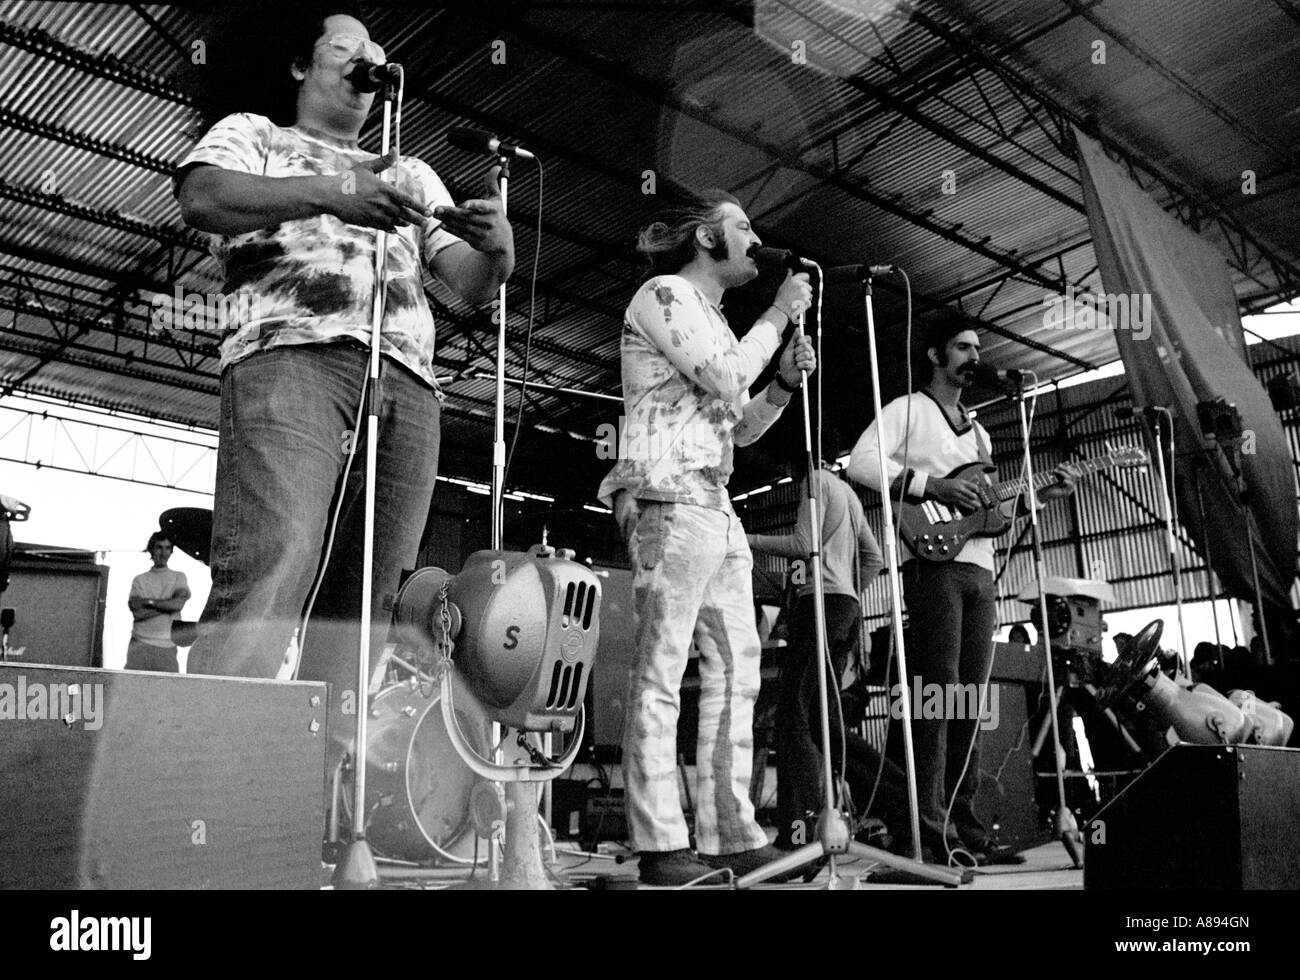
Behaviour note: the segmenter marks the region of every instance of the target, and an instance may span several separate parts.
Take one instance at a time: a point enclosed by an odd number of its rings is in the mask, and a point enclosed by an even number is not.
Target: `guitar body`
[[[956,557],[970,537],[995,537],[1005,532],[1012,524],[1014,501],[998,501],[989,488],[989,474],[997,472],[994,465],[976,462],[953,469],[945,478],[954,479],[978,479],[982,488],[980,492],[983,506],[973,513],[964,513],[957,508],[927,500],[919,504],[903,503],[899,515],[899,526],[904,543],[915,557],[937,563],[949,561]]]
[[[970,514],[934,501],[926,501],[919,504],[903,502],[899,510],[898,523],[901,536],[909,551],[918,558],[937,563],[952,561],[971,537],[997,537],[1013,525],[1017,496],[1027,487],[1024,480],[1015,480],[992,484],[988,475],[996,472],[996,467],[987,463],[975,462],[955,468],[946,478],[977,481],[982,507]],[[1117,466],[1139,466],[1148,463],[1146,455],[1139,447],[1109,448],[1106,454],[1070,462],[1079,476]],[[1035,477],[1035,487],[1044,487],[1056,478],[1051,472]]]

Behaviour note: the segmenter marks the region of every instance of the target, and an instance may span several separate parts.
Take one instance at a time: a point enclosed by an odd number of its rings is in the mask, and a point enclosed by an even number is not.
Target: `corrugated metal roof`
[[[1091,11],[1149,56],[1145,61],[1111,40],[1104,68],[1089,61],[1099,27],[1055,0],[964,0],[946,5],[773,0],[755,10],[644,5],[537,9],[363,4],[372,33],[409,72],[402,149],[431,163],[459,198],[479,192],[484,162],[442,143],[449,125],[475,124],[530,141],[547,166],[537,323],[530,367],[535,381],[610,393],[619,391],[619,317],[639,275],[630,247],[637,225],[679,189],[731,183],[749,203],[765,239],[832,262],[891,259],[905,265],[922,297],[953,300],[1005,331],[1089,363],[1114,359],[1114,340],[1107,331],[1052,331],[1042,324],[1041,299],[1058,278],[1099,286],[1084,214],[1057,197],[1080,198],[1073,164],[999,75],[1010,70],[1072,113],[1096,112],[1107,135],[1232,212],[1288,263],[1300,260],[1300,186],[1294,164],[1300,127],[1300,82],[1292,70],[1300,34],[1275,4],[1253,1],[1224,18],[1213,5],[1169,0],[1110,2]],[[183,230],[167,174],[190,144],[188,98],[174,85],[201,25],[187,7],[10,2],[0,4],[0,297],[19,295],[22,273],[45,274],[57,287],[96,287],[98,301],[74,288],[57,317],[14,313],[20,329],[0,339],[0,382],[188,423],[216,422],[215,365],[190,362],[148,332],[148,298],[154,290],[221,288],[201,240]],[[440,325],[440,372],[466,374],[450,384],[445,439],[450,459],[484,455],[493,385],[472,375],[491,366],[492,335],[479,320]],[[545,485],[588,495],[605,465],[572,440],[529,426],[520,440],[520,470]],[[510,294],[510,373],[521,372],[538,178],[521,163],[510,190],[520,258]],[[863,424],[863,338],[828,322],[825,353],[828,411]],[[617,413],[606,403],[535,390],[527,420],[582,435]],[[1051,376],[1078,370],[1075,363],[991,331],[984,339],[986,354]],[[901,343],[903,303],[894,283],[883,281],[875,296],[882,338]],[[1254,296],[1278,282],[1263,263],[1233,277],[1241,296]],[[991,62],[960,53],[940,36],[948,29],[998,55]],[[762,303],[755,289],[739,292],[727,307],[743,315]],[[860,320],[853,297],[827,298],[839,318]],[[1261,194],[1242,197],[1241,170],[1257,170]],[[463,318],[468,308],[432,282],[430,291]],[[742,454],[739,475],[766,464],[762,454]],[[125,320],[99,322],[115,299]],[[658,194],[642,193],[646,170],[655,172]],[[494,63],[492,41],[506,44],[506,64]],[[792,57],[795,40],[805,42],[807,65]],[[945,170],[956,175],[956,193],[944,193]],[[377,146],[377,121],[362,140]]]

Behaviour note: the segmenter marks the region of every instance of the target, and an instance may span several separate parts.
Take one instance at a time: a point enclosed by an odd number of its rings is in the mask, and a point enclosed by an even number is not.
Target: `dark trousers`
[[[822,811],[824,797],[817,673],[818,655],[815,618],[815,596],[799,596],[789,623],[789,643],[779,667],[779,694],[776,715],[778,846],[810,841],[814,835],[806,815]],[[841,719],[836,711],[833,693],[839,689],[841,676],[859,647],[860,605],[853,596],[827,595],[825,599],[827,639],[835,671],[827,677],[827,690],[831,697],[830,721],[833,768],[839,769]],[[803,835],[799,834],[800,821],[803,825]]]
[[[992,573],[973,564],[955,561],[939,564],[912,559],[903,569],[904,592],[909,617],[908,668],[914,682],[923,685],[982,684],[987,680],[992,658],[992,638],[996,625],[996,593]],[[949,799],[956,795],[949,824],[969,846],[983,843],[988,833],[974,813],[973,802],[979,779],[978,718],[918,719],[913,711],[913,731],[919,805],[924,824],[942,826]]]
[[[813,595],[799,597],[790,620],[789,643],[780,666],[776,729],[778,791],[776,844],[784,849],[814,840],[813,816],[825,806],[816,666],[818,658]],[[863,808],[874,798],[871,811],[886,823],[900,851],[910,851],[910,817],[905,772],[891,760],[882,761],[880,753],[866,740],[850,732],[844,734],[847,766],[841,766],[841,721],[832,696],[830,716],[832,767],[835,774],[843,773],[856,807]],[[838,689],[843,672],[860,647],[860,605],[852,596],[832,595],[825,596],[827,638],[835,673],[827,675],[828,695]],[[942,819],[922,806],[920,816],[923,846],[942,854]]]

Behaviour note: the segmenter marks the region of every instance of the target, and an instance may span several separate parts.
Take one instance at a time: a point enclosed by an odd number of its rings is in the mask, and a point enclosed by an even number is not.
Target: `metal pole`
[[[1032,465],[1030,434],[1024,396],[1017,397],[1024,450],[1024,466],[1027,488],[1031,535],[1038,586],[1039,618],[1040,637],[1045,655],[1049,704],[1049,719],[1054,751],[1054,767],[1058,798],[1058,809],[1056,819],[1056,832],[1076,868],[1082,865],[1077,823],[1066,802],[1061,742],[1059,732],[1058,703],[1050,638],[1051,634],[1044,583],[1046,579],[1045,562],[1037,511],[1037,495]]]
[[[362,563],[356,704],[356,720],[353,759],[353,800],[350,838],[333,876],[335,886],[342,889],[374,888],[378,883],[378,872],[365,834],[366,764],[368,731],[374,538],[378,428],[382,366],[380,351],[386,294],[387,231],[380,229],[376,233],[367,391],[365,411],[366,441]],[[383,112],[381,155],[388,155],[392,133],[392,102],[394,91],[391,81],[382,88]],[[397,168],[391,166],[379,178],[390,183]]]
[[[1179,672],[1185,676],[1190,676],[1190,657],[1185,630],[1181,583],[1181,564],[1178,553],[1174,527],[1175,520],[1171,501],[1172,491],[1172,468],[1174,464],[1174,438],[1172,413],[1164,406],[1155,406],[1155,412],[1164,414],[1168,418],[1170,434],[1170,477],[1166,475],[1165,454],[1161,426],[1158,418],[1152,421],[1157,451],[1159,492],[1166,532],[1166,542],[1170,557],[1181,645],[1179,660]]]

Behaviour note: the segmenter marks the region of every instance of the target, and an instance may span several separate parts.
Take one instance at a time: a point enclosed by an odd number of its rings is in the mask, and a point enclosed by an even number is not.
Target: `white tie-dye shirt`
[[[211,250],[225,274],[227,309],[237,311],[224,329],[221,353],[222,369],[257,351],[275,346],[330,342],[350,337],[369,343],[377,230],[347,224],[332,215],[322,214],[239,235],[212,235]],[[270,177],[338,175],[378,155],[317,132],[277,126],[263,115],[237,114],[225,117],[210,128],[179,165],[178,175],[194,164],[208,164],[234,171]],[[436,389],[432,361],[435,339],[434,322],[423,291],[423,268],[442,250],[460,240],[431,217],[422,226],[404,226],[388,236],[387,270],[388,283],[381,352],[395,358]],[[455,204],[440,178],[420,159],[404,156],[394,168],[396,187],[430,207]]]
[[[784,406],[775,405],[764,393],[751,401],[747,390],[779,348],[781,335],[772,323],[761,319],[738,341],[723,315],[689,280],[672,275],[652,278],[640,288],[626,310],[621,342],[622,377],[625,412],[620,434],[618,462],[601,484],[598,498],[611,506],[614,493],[624,488],[640,499],[693,504],[730,512],[732,508],[727,486],[733,467],[733,448],[753,443],[778,418]]]

